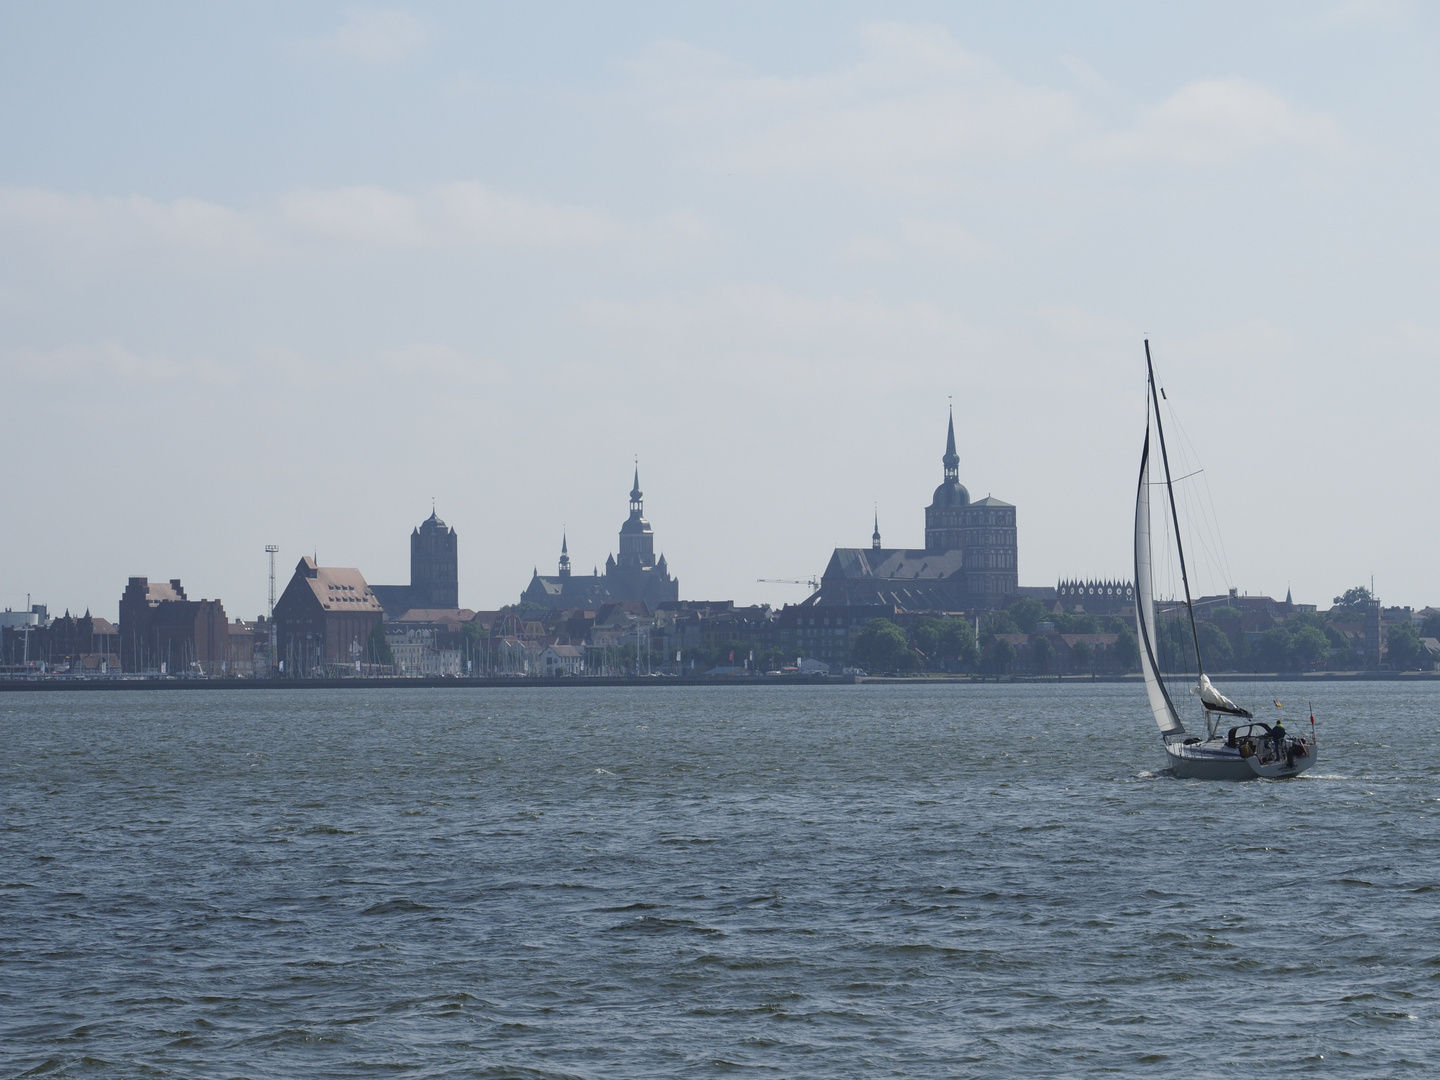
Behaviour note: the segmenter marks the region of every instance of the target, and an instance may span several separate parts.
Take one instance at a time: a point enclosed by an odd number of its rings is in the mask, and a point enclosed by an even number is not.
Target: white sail
[[[1149,700],[1157,724],[1164,735],[1183,734],[1185,729],[1161,680],[1155,653],[1156,623],[1151,566],[1149,432],[1147,424],[1136,502],[1134,541],[1136,619],[1140,661]]]

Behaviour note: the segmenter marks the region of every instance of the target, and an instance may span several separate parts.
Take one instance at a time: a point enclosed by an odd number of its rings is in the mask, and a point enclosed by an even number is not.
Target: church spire
[[[872,549],[877,550],[881,549],[881,536],[878,524],[878,506],[875,512],[875,518],[874,531],[872,535]]]
[[[562,549],[559,560],[559,566],[558,575],[563,578],[567,578],[571,576],[571,572],[570,559],[568,555],[568,535],[566,531],[562,529]]]
[[[942,459],[944,467],[944,474],[947,481],[958,481],[958,469],[959,459],[956,448],[953,420],[953,407],[949,418],[946,451]]]
[[[641,512],[643,508],[642,500],[643,494],[639,484],[638,475],[638,460],[635,469],[633,485],[630,495],[630,509],[632,514]]]

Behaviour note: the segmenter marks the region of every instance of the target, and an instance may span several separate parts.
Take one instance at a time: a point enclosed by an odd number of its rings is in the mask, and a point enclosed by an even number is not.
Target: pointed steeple
[[[879,550],[881,547],[881,536],[878,524],[878,506],[875,511],[874,527],[874,531],[872,535],[872,549]]]
[[[949,418],[946,450],[942,460],[944,467],[944,474],[947,481],[951,480],[958,481],[958,471],[959,459],[956,447],[953,420],[953,407]]]
[[[630,493],[631,511],[638,511],[642,509],[642,502],[643,493],[640,487],[638,477],[638,460],[635,469],[633,485]]]
[[[570,559],[568,555],[568,535],[567,531],[562,530],[562,549],[559,560],[558,577],[567,578],[571,576],[571,570]]]

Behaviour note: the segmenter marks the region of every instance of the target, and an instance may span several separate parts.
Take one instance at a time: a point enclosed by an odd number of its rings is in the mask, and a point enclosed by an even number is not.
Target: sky
[[[408,533],[434,509],[459,533],[460,604],[482,610],[517,601],[534,568],[553,574],[563,531],[579,571],[613,552],[637,458],[648,517],[684,598],[798,603],[808,587],[759,581],[819,577],[834,546],[868,546],[875,513],[887,546],[920,546],[953,401],[962,483],[1017,505],[1021,585],[1092,576],[1127,578],[1148,335],[1179,443],[1222,540],[1197,554],[1199,592],[1234,587],[1319,604],[1371,578],[1386,604],[1440,604],[1434,465],[1439,459],[1440,15],[1402,0],[1331,3],[804,3],[103,5],[57,2],[0,5],[0,376],[6,482],[0,488],[0,606],[115,613],[127,577],[182,578],[190,597],[222,598],[232,619],[265,610],[268,544],[278,544],[280,588],[301,555],[362,570],[372,584],[408,581]]]

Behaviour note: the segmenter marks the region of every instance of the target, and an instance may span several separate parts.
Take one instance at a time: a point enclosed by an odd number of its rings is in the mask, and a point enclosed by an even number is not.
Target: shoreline
[[[1096,676],[992,676],[968,675],[872,676],[808,674],[775,676],[591,677],[428,677],[389,677],[291,680],[277,679],[79,678],[49,676],[0,680],[0,692],[193,691],[261,691],[342,689],[482,689],[507,688],[712,687],[758,686],[769,687],[861,685],[989,685],[998,684],[1069,685],[1097,683],[1141,683],[1140,674]],[[1440,672],[1330,671],[1301,673],[1224,673],[1219,676],[1222,682],[1235,683],[1426,682],[1440,680]]]

